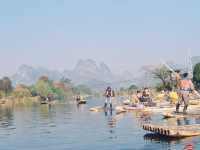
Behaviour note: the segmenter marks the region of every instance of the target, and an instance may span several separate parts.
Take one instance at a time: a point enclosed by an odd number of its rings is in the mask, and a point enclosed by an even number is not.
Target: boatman
[[[108,103],[110,104],[110,108],[112,108],[112,97],[114,97],[114,94],[115,96],[113,89],[112,91],[111,87],[107,87],[106,92],[105,90],[105,94],[106,100],[105,101],[104,108],[106,108]]]
[[[176,106],[176,112],[179,112],[179,108],[182,103],[184,103],[183,113],[186,113],[189,102],[189,96],[190,92],[193,92],[194,90],[194,86],[192,82],[188,77],[188,73],[184,73],[183,76],[183,77],[184,78],[180,79],[179,86],[179,92],[180,98]]]

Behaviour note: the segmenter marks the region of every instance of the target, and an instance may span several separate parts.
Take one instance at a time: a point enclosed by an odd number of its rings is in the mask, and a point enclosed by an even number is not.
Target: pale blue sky
[[[118,70],[130,70],[134,71],[144,64],[149,64],[158,63],[161,58],[168,60],[173,60],[179,62],[184,63],[188,48],[190,48],[193,55],[200,55],[200,1],[188,0],[166,0],[168,1],[157,0],[67,0],[0,0],[0,50],[1,54],[0,65],[0,74],[12,74],[20,64],[26,64],[36,66],[43,66],[52,69],[56,69],[73,68],[78,59],[91,58],[99,62],[103,61],[111,67],[115,72]]]

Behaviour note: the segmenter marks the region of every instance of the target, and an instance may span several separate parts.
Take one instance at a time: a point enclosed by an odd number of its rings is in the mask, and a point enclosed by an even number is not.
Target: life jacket
[[[106,97],[111,97],[112,95],[112,90],[106,90],[106,94],[105,92]]]

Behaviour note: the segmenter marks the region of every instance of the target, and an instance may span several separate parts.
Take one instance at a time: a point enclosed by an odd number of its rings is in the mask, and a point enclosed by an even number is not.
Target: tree
[[[11,80],[7,77],[4,77],[4,78],[0,80],[0,90],[4,92],[5,92],[6,97],[10,92],[11,92],[13,88],[12,89],[12,84]]]
[[[132,85],[128,88],[129,92],[131,90],[136,90],[137,88],[137,86],[133,84],[134,85]]]
[[[31,94],[34,96],[38,95],[42,98],[46,98],[50,96],[51,94],[52,99],[62,100],[67,99],[67,97],[72,95],[66,86],[65,82],[69,83],[69,80],[63,80],[63,82],[60,81],[54,82],[50,80],[49,80],[47,76],[44,76],[40,77],[38,81],[37,80],[36,84],[30,87],[31,91]]]
[[[193,79],[194,83],[197,88],[200,88],[200,63],[199,63],[195,65],[193,73]]]
[[[42,96],[43,97],[47,97],[48,95],[53,93],[52,86],[49,81],[45,80],[38,80],[36,84],[35,85],[35,89],[38,95]]]
[[[29,89],[31,93],[32,96],[38,96],[37,90],[35,86],[36,85],[33,85],[29,87]]]
[[[60,100],[65,100],[67,96],[66,92],[62,89],[60,88],[54,88],[52,89],[54,94],[54,98]]]
[[[164,87],[166,86],[169,80],[170,74],[170,73],[166,67],[162,66],[158,68],[156,68],[156,69],[152,71],[152,75],[153,74],[155,79],[159,79],[162,83]]]
[[[40,80],[48,82],[49,80],[50,79],[46,76],[42,76],[38,79]]]
[[[177,84],[173,83],[177,81],[173,81],[171,77],[172,73],[172,72],[168,70],[165,66],[160,66],[156,68],[151,71],[152,74],[154,78],[160,80],[161,82],[162,83],[158,83],[156,87],[158,91],[165,89],[173,88],[173,87]]]
[[[60,79],[60,83],[64,84],[65,89],[63,90],[68,93],[68,92],[71,93],[72,91],[72,90],[73,85],[70,79],[63,77]]]
[[[12,93],[13,96],[17,98],[31,97],[29,96],[31,96],[31,92],[30,91],[26,86],[22,85],[17,85],[15,89]]]

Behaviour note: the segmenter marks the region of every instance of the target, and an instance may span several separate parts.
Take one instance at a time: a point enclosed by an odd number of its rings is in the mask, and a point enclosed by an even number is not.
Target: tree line
[[[51,97],[52,99],[63,100],[71,98],[74,95],[80,94],[91,95],[92,93],[91,89],[84,85],[78,85],[76,86],[72,84],[71,80],[63,77],[59,81],[55,81],[51,80],[46,76],[41,76],[38,80],[34,85],[28,86],[21,84],[15,86],[17,87],[13,87],[12,85],[12,81],[8,78],[10,77],[4,77],[1,79],[0,80],[0,98],[11,96],[15,98],[19,98],[30,97],[39,96],[42,98]]]

